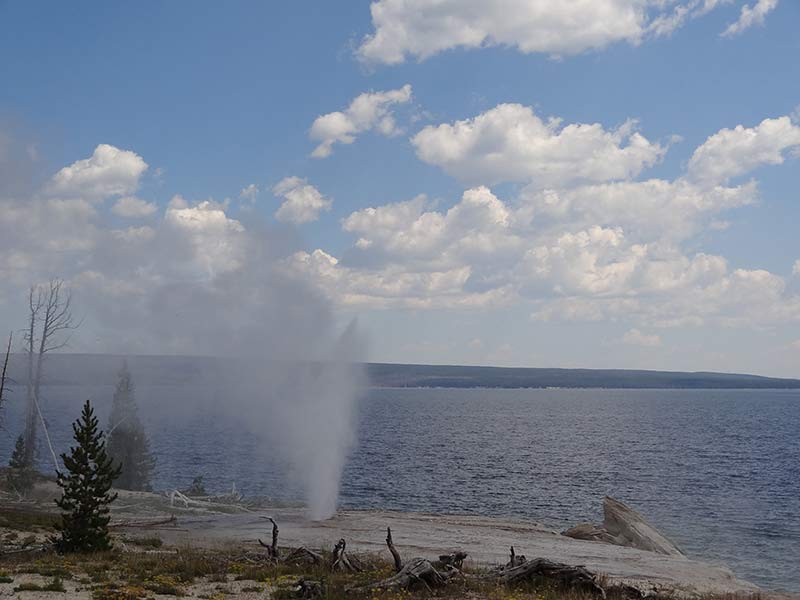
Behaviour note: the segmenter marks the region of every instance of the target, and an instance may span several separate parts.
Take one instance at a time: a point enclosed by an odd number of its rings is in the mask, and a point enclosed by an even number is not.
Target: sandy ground
[[[391,560],[385,545],[386,526],[391,527],[395,544],[404,558],[416,556],[435,557],[450,550],[462,549],[468,553],[473,565],[504,564],[508,559],[509,547],[513,545],[518,554],[525,554],[528,558],[541,557],[574,565],[583,565],[598,573],[648,589],[652,587],[700,593],[751,593],[759,590],[755,585],[738,579],[728,569],[685,558],[673,557],[597,542],[573,540],[535,523],[471,516],[456,516],[380,511],[340,511],[334,518],[324,521],[310,521],[300,508],[276,508],[248,513],[228,515],[184,515],[179,517],[176,526],[160,528],[156,532],[166,543],[205,546],[239,544],[244,548],[253,547],[258,537],[269,542],[271,529],[265,517],[274,516],[280,527],[280,546],[332,547],[339,538],[345,538],[351,551],[382,552]]]
[[[112,525],[116,533],[137,536],[158,535],[167,545],[188,545],[196,547],[221,547],[233,544],[245,550],[259,550],[257,539],[270,540],[271,528],[266,516],[274,517],[280,528],[279,546],[286,547],[332,548],[339,538],[345,538],[350,552],[380,553],[392,560],[385,545],[386,527],[392,527],[394,542],[404,559],[420,556],[431,558],[455,549],[467,551],[472,566],[506,564],[510,546],[530,558],[545,558],[573,565],[581,565],[615,580],[633,584],[643,590],[651,589],[689,594],[749,594],[762,591],[753,584],[736,578],[729,569],[686,558],[669,556],[598,542],[577,540],[563,536],[535,522],[473,516],[437,515],[403,512],[342,510],[334,518],[324,521],[310,521],[302,508],[284,507],[241,508],[237,507],[217,507],[212,511],[195,507],[185,508],[161,495],[121,491],[119,498],[112,506]],[[52,499],[56,491],[54,484],[43,484],[37,488],[40,509],[53,510]],[[175,514],[175,522],[167,525],[153,523]],[[11,588],[4,584],[0,589],[0,596],[8,595]]]

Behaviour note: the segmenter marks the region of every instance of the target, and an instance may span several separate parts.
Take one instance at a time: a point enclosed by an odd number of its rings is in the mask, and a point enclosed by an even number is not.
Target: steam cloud
[[[176,195],[162,213],[127,223],[109,213],[114,197],[97,200],[95,180],[90,195],[79,187],[55,189],[45,176],[37,178],[38,163],[34,154],[8,134],[0,135],[0,250],[0,328],[17,330],[25,320],[25,295],[29,285],[56,277],[65,279],[85,320],[72,342],[72,350],[126,354],[182,354],[220,356],[233,367],[225,373],[225,410],[262,439],[264,450],[281,458],[293,479],[303,488],[312,518],[323,519],[335,513],[341,476],[355,437],[357,399],[363,386],[359,362],[364,359],[364,343],[354,324],[341,323],[327,300],[288,270],[287,257],[301,248],[293,229],[275,228],[229,216],[233,208],[213,201],[189,202]],[[138,181],[125,172],[124,186],[107,180],[125,168],[124,162],[109,170],[100,160],[114,160],[119,153],[140,172],[148,166],[137,155],[109,151],[73,165],[73,170],[83,169],[81,176],[71,179],[81,184],[95,175],[107,188],[133,195]]]

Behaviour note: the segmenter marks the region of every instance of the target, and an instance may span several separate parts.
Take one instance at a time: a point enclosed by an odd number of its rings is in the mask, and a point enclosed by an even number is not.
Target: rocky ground
[[[306,547],[329,554],[339,539],[346,539],[348,552],[376,560],[373,577],[391,575],[391,558],[385,540],[387,527],[391,527],[396,548],[405,559],[419,556],[432,558],[459,549],[469,554],[464,569],[475,572],[508,562],[510,547],[530,558],[545,558],[570,565],[581,565],[612,583],[628,583],[644,593],[675,597],[739,595],[748,597],[769,595],[748,582],[737,579],[729,569],[688,558],[636,514],[607,503],[606,522],[598,526],[582,525],[570,534],[589,538],[577,540],[533,522],[472,516],[437,515],[383,511],[341,511],[326,521],[310,521],[300,507],[264,507],[223,499],[192,499],[181,496],[123,492],[114,505],[112,524],[118,547],[115,563],[132,555],[154,557],[166,565],[171,560],[220,564],[209,571],[201,567],[188,581],[175,580],[172,572],[162,573],[166,589],[171,585],[183,595],[207,598],[231,595],[243,598],[261,596],[281,583],[277,578],[297,575],[273,569],[250,581],[236,577],[250,562],[239,558],[264,551],[257,539],[270,543],[271,526],[266,517],[273,517],[279,525],[279,545],[284,548]],[[55,561],[71,574],[58,580],[70,597],[116,600],[158,596],[158,569],[135,577],[136,567],[125,567],[114,576],[134,591],[116,593],[87,569],[35,550],[47,542],[52,518],[50,499],[55,492],[46,481],[37,487],[36,502],[21,504],[7,501],[0,506],[0,570],[0,595],[30,598],[52,597],[54,591],[24,591],[19,588],[53,585],[55,575],[29,566]],[[461,591],[469,597],[478,597],[473,589]]]

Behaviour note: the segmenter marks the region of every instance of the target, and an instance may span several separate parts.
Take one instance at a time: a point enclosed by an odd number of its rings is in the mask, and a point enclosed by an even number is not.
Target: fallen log
[[[353,589],[353,591],[378,590],[409,590],[424,589],[428,591],[444,586],[454,577],[461,572],[453,567],[440,571],[436,569],[431,561],[423,558],[414,558],[403,566],[401,570],[393,576],[372,584]]]
[[[321,582],[310,580],[306,580],[301,578],[291,587],[292,596],[300,600],[317,600],[323,598],[324,594],[324,589]]]
[[[598,582],[597,576],[582,566],[573,566],[548,560],[544,558],[539,558],[531,560],[519,559],[513,554],[510,562],[517,562],[515,566],[501,567],[490,572],[488,577],[506,585],[514,586],[520,583],[533,581],[538,578],[552,580],[562,586],[584,591],[601,598],[606,598],[606,591]]]
[[[322,564],[323,558],[321,555],[311,550],[304,547],[297,548],[281,559],[281,562],[289,564],[300,565],[315,565]]]
[[[459,570],[463,569],[463,561],[468,557],[467,553],[459,550],[449,554],[440,555],[438,560],[434,564],[438,570],[447,567],[453,567]]]

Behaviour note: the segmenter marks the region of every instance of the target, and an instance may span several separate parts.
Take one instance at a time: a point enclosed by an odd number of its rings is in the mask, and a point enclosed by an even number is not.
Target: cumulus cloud
[[[99,144],[90,158],[79,160],[63,168],[54,175],[47,189],[50,194],[61,197],[80,198],[91,201],[101,201],[111,197],[132,194],[138,189],[140,179],[149,166],[138,154],[128,150],[123,150],[107,144]]]
[[[423,60],[441,52],[456,48],[478,48],[490,46],[508,46],[524,53],[541,53],[560,56],[577,54],[589,50],[600,50],[615,43],[624,42],[636,45],[648,37],[669,34],[689,20],[703,15],[723,3],[719,0],[595,0],[591,2],[557,2],[543,0],[376,0],[370,7],[374,32],[366,36],[357,51],[358,58],[367,63],[398,64],[410,57]],[[759,0],[758,5],[774,4],[777,0]],[[764,12],[764,7],[757,6],[752,12]]]
[[[737,35],[755,25],[763,25],[767,15],[777,7],[779,0],[758,0],[754,5],[744,5],[741,9],[740,15],[737,21],[729,25],[721,35],[725,37],[732,37]]]
[[[158,210],[156,205],[154,204],[133,196],[126,196],[117,200],[111,209],[114,214],[126,218],[142,218],[152,215]]]
[[[413,95],[411,85],[407,84],[401,88],[387,91],[363,93],[355,98],[346,110],[333,112],[317,117],[310,128],[309,137],[319,143],[312,153],[315,158],[330,157],[334,143],[353,144],[358,134],[371,130],[376,130],[387,137],[402,133],[396,122],[392,109],[394,105],[408,103]]]
[[[294,176],[285,178],[272,188],[273,194],[285,199],[274,215],[279,221],[297,224],[302,224],[318,220],[321,211],[330,211],[333,201],[324,197],[315,187],[309,184],[304,179]]]
[[[446,172],[464,182],[492,184],[507,181],[531,181],[542,187],[578,182],[595,182],[631,178],[658,161],[666,150],[658,144],[651,142],[635,130],[635,122],[631,121],[610,131],[599,124],[569,124],[564,127],[559,119],[541,120],[531,108],[517,104],[501,104],[471,119],[426,127],[412,138],[418,157],[425,162],[443,168]]]
[[[800,299],[788,291],[784,279],[765,270],[732,268],[724,257],[692,250],[698,236],[716,228],[724,211],[754,203],[758,197],[757,182],[729,185],[727,179],[776,160],[770,125],[753,127],[759,142],[754,146],[771,150],[752,152],[753,143],[716,145],[730,130],[713,135],[696,153],[685,173],[673,179],[589,181],[567,175],[552,180],[554,187],[544,187],[534,179],[510,200],[502,199],[486,186],[471,187],[449,208],[439,208],[425,196],[356,210],[342,221],[343,230],[353,236],[353,246],[340,258],[321,250],[295,253],[286,263],[291,272],[316,282],[327,294],[341,303],[375,307],[439,308],[484,308],[529,303],[535,320],[620,320],[639,328],[686,326],[712,322],[731,324],[769,323],[800,319]],[[611,149],[606,170],[627,169],[628,157]],[[725,152],[735,154],[734,167],[718,157]],[[697,177],[715,168],[712,176]]]
[[[792,271],[793,275],[800,275],[800,259],[796,260],[793,266],[793,270]]]
[[[635,328],[628,331],[623,335],[622,340],[623,344],[645,347],[657,347],[661,345],[661,337],[655,334],[646,334]]]
[[[732,129],[724,129],[711,136],[693,153],[688,166],[689,177],[697,181],[712,185],[721,184],[750,171],[759,166],[767,164],[783,164],[785,151],[800,146],[800,127],[788,116],[763,120],[759,125],[749,128],[739,125]]]

